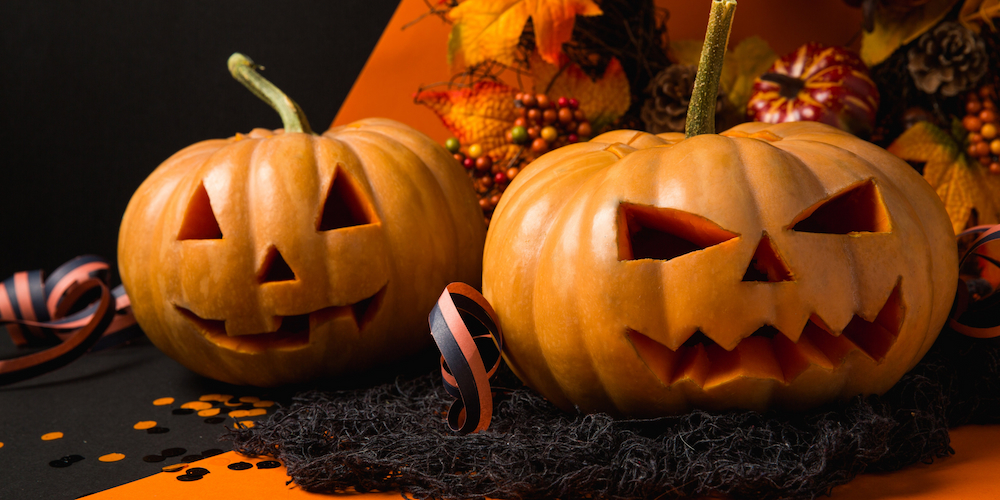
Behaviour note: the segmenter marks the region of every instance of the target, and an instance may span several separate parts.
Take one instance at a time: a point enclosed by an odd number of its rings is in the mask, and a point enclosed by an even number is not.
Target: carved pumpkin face
[[[744,124],[719,135],[660,135],[621,130],[546,155],[527,168],[511,185],[492,220],[484,257],[484,295],[494,305],[505,333],[508,363],[524,381],[561,407],[639,416],[682,412],[693,408],[804,408],[862,393],[881,393],[890,387],[925,354],[944,322],[954,293],[957,275],[955,240],[939,198],[909,166],[877,147],[826,125],[807,123],[768,125]]]
[[[478,280],[480,249],[485,235],[478,207],[460,168],[445,150],[409,127],[386,120],[367,120],[318,135],[255,130],[248,135],[199,143],[180,151],[159,167],[136,192],[123,218],[119,248],[120,270],[139,323],[157,346],[195,372],[231,383],[271,386],[361,370],[411,354],[429,343],[425,318],[441,289],[453,280]]]

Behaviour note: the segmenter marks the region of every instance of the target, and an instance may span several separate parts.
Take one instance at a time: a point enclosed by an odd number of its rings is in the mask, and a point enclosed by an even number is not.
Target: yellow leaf
[[[754,81],[771,67],[778,56],[764,40],[757,36],[752,36],[743,40],[734,48],[726,53],[722,73],[722,81],[726,82],[724,88],[731,105],[734,109],[745,110],[749,101]]]
[[[765,40],[757,36],[752,36],[743,40],[733,48],[726,52],[720,80],[720,86],[730,102],[731,109],[745,110],[751,94],[754,80],[768,70],[778,56]],[[698,66],[703,42],[696,40],[678,40],[671,43],[671,53],[678,64]]]
[[[992,31],[998,31],[992,20],[992,19],[1000,16],[1000,0],[966,0],[961,9],[958,19],[970,29],[978,33],[980,32],[981,27],[979,23],[984,23],[988,25]]]
[[[940,22],[951,9],[960,0],[931,0],[901,14],[897,14],[882,7],[878,8],[875,13],[875,24],[874,29],[871,33],[865,32],[862,39],[861,56],[864,63],[870,67],[875,65],[885,60],[898,48],[912,41]]]
[[[466,0],[448,12],[448,18],[455,23],[449,38],[449,62],[453,61],[454,53],[461,52],[467,65],[474,65],[489,59],[510,66],[515,65],[516,49],[526,21],[531,17],[538,52],[547,62],[556,63],[564,42],[570,41],[576,15],[593,16],[603,14],[594,0]]]
[[[941,129],[928,122],[920,122],[905,132],[888,147],[888,151],[905,160],[925,162],[923,176],[942,199],[956,234],[966,228],[975,209],[977,224],[1000,224],[1000,177],[991,174],[977,162],[969,161],[953,138]]]
[[[479,81],[471,87],[457,90],[436,91],[426,90],[418,93],[415,97],[415,101],[428,107],[437,114],[445,125],[464,147],[478,143],[495,160],[506,159],[514,154],[504,135],[513,125],[513,121],[520,115],[514,104],[516,90],[502,83],[490,81]]]
[[[620,118],[628,109],[631,103],[631,95],[628,79],[619,61],[613,57],[601,77],[595,81],[590,79],[578,65],[569,62],[565,56],[561,57],[561,65],[550,64],[544,61],[538,56],[533,56],[531,66],[534,79],[534,92],[544,93],[554,100],[560,97],[575,98],[580,101],[580,108],[590,123],[595,135]]]

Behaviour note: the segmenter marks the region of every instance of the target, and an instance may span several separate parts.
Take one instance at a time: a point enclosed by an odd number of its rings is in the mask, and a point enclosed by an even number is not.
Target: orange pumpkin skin
[[[367,119],[317,135],[256,129],[247,136],[201,142],[179,151],[157,168],[137,190],[124,213],[119,240],[119,269],[139,324],[158,348],[196,373],[230,383],[269,386],[300,382],[363,370],[410,355],[430,343],[426,318],[441,289],[454,280],[479,283],[485,230],[479,207],[462,169],[445,149],[412,128],[386,119]]]
[[[882,394],[919,361],[934,341],[949,312],[957,281],[956,240],[940,200],[926,182],[902,161],[878,147],[824,124],[804,122],[780,124],[747,123],[717,135],[650,134],[621,130],[551,152],[532,163],[511,183],[492,219],[484,253],[483,295],[493,304],[505,334],[505,360],[524,381],[561,408],[635,416],[674,414],[695,408],[804,409],[857,394]]]

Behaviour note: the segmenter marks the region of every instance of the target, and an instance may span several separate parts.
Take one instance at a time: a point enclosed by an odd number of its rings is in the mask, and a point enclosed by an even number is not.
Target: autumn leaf
[[[1000,224],[1000,177],[992,175],[976,161],[970,161],[956,141],[945,131],[928,122],[920,122],[902,134],[888,147],[888,151],[905,160],[925,162],[924,177],[935,190],[943,202],[956,234],[966,228],[975,209],[979,224]]]
[[[979,33],[981,28],[980,23],[984,23],[988,25],[991,30],[996,31],[997,29],[993,22],[993,18],[1000,17],[1000,0],[966,0],[961,9],[958,19],[970,29]]]
[[[864,63],[870,67],[882,62],[900,47],[909,43],[940,22],[951,9],[960,0],[930,0],[930,1],[899,14],[881,7],[876,10],[874,20],[874,31],[863,33],[860,55]]]
[[[752,36],[743,40],[733,48],[726,52],[720,82],[720,86],[727,97],[732,109],[745,110],[751,94],[754,80],[768,70],[778,56],[765,40],[757,36]],[[678,64],[691,65],[698,65],[703,42],[696,40],[679,40],[671,43],[671,53]]]
[[[506,142],[505,134],[512,126],[515,119],[520,116],[518,110],[514,105],[516,90],[500,82],[488,81],[479,81],[469,88],[455,90],[435,91],[427,90],[416,93],[415,101],[428,107],[437,114],[449,131],[465,146],[479,143],[495,161],[506,160],[514,156],[518,147]]]
[[[544,93],[554,100],[560,97],[575,98],[580,102],[580,108],[591,124],[595,135],[618,120],[628,109],[631,103],[631,95],[628,79],[619,61],[612,57],[603,74],[598,80],[593,80],[577,65],[568,61],[565,55],[561,56],[559,65],[544,62],[541,57],[536,55],[532,58],[531,65],[534,81],[534,93]]]
[[[592,16],[601,15],[602,11],[593,0],[466,0],[448,12],[448,17],[454,24],[449,40],[448,51],[449,65],[453,62],[455,53],[461,53],[467,65],[475,65],[486,60],[493,60],[509,66],[515,65],[516,50],[520,36],[528,19],[532,20],[538,53],[548,62],[555,64],[562,49],[562,44],[570,40],[577,15]]]

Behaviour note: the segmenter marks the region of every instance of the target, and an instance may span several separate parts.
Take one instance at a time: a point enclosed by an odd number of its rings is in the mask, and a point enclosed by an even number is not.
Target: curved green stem
[[[713,0],[707,32],[701,55],[692,95],[687,115],[685,135],[689,138],[699,134],[715,134],[715,111],[723,63],[733,17],[737,4],[736,0]]]
[[[285,132],[292,132],[313,133],[306,117],[299,105],[292,100],[272,83],[259,74],[256,70],[258,66],[248,57],[239,53],[233,53],[228,60],[228,67],[232,76],[278,112],[281,117]]]

